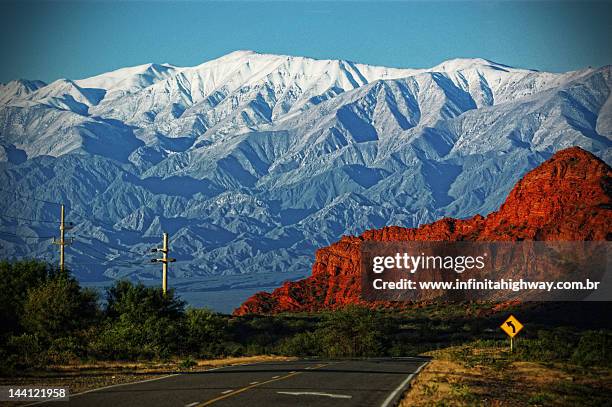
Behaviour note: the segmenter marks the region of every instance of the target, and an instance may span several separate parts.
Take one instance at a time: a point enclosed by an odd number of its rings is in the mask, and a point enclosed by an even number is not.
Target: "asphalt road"
[[[70,401],[39,404],[53,406],[151,407],[172,406],[184,407],[209,406],[264,406],[268,407],[279,406],[393,406],[412,378],[427,361],[422,358],[379,358],[363,360],[302,360],[283,362],[271,362],[231,366],[202,372],[178,374],[148,381],[109,387],[71,396]]]

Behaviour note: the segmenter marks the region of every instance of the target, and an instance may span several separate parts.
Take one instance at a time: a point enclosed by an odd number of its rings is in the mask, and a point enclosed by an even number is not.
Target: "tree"
[[[117,318],[121,316],[135,323],[142,323],[152,315],[159,318],[180,319],[184,314],[185,301],[175,298],[174,290],[169,290],[165,295],[159,287],[147,287],[140,283],[135,285],[128,281],[118,281],[107,290],[107,302],[106,313],[109,318]]]
[[[22,322],[27,331],[46,341],[50,341],[62,337],[67,337],[94,324],[99,314],[97,303],[97,294],[91,290],[81,288],[76,280],[65,272],[59,273],[48,279],[40,285],[29,290],[25,301]]]
[[[197,354],[200,357],[215,357],[220,355],[224,352],[226,343],[229,339],[227,322],[227,318],[219,314],[207,309],[188,309],[185,316],[185,326],[184,351]]]
[[[0,319],[2,322],[0,325],[0,336],[6,336],[24,331],[20,319],[24,312],[24,307],[28,293],[30,290],[39,286],[58,273],[58,270],[44,262],[33,260],[25,260],[13,262],[4,260],[0,262]]]
[[[381,356],[386,354],[393,328],[390,320],[384,313],[375,311],[364,307],[351,306],[341,310],[328,313],[323,321],[322,326],[316,333],[322,345],[323,352],[330,357]]]
[[[92,350],[101,357],[119,359],[145,357],[166,357],[176,352],[180,347],[184,318],[184,301],[175,298],[173,289],[164,295],[161,289],[157,287],[147,287],[142,284],[135,285],[127,281],[120,281],[107,289],[107,305],[105,311],[107,319],[97,341],[92,346]]]

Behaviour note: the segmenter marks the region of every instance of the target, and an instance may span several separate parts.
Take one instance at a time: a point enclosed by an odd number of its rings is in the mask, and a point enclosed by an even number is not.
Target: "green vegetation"
[[[119,281],[101,294],[81,287],[68,272],[62,273],[45,263],[34,261],[0,262],[0,351],[0,370],[5,375],[61,364],[104,361],[176,360],[182,368],[189,369],[198,359],[258,355],[313,356],[332,357],[410,356],[455,346],[449,354],[465,366],[485,365],[500,372],[515,361],[570,362],[578,368],[585,366],[612,367],[609,304],[595,304],[596,314],[584,304],[527,305],[494,313],[491,304],[422,304],[401,310],[371,309],[354,306],[331,312],[234,317],[202,309],[188,308],[171,290],[164,296],[159,288]],[[517,341],[517,351],[512,355],[480,351],[474,340],[484,348],[504,349],[508,344],[498,326],[511,311],[527,324]],[[457,396],[467,400],[471,397],[463,386],[452,390]],[[535,395],[535,400],[547,395]]]
[[[529,338],[521,342],[520,346],[512,356],[514,360],[539,361],[554,362],[567,361],[579,366],[599,366],[612,367],[612,334],[607,330],[588,331],[577,333],[565,328],[558,328],[550,330],[539,330],[536,338]]]

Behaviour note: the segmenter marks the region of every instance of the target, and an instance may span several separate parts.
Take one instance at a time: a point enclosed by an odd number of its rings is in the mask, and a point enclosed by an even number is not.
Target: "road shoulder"
[[[520,362],[511,360],[505,350],[493,347],[481,347],[465,345],[427,352],[433,359],[414,380],[400,402],[399,407],[442,405],[464,406],[495,405],[501,406],[582,405],[603,405],[608,401],[605,395],[612,393],[612,373],[608,368],[580,367],[568,364],[533,362]]]

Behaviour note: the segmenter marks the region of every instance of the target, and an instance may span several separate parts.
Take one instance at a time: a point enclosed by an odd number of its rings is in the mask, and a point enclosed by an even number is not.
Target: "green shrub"
[[[541,361],[569,361],[574,349],[576,339],[574,333],[564,328],[559,328],[551,330],[539,330],[535,339],[528,338],[520,339],[520,343],[517,343],[516,352],[514,352],[513,357],[518,360]]]
[[[185,314],[184,331],[181,336],[182,340],[181,351],[202,358],[209,358],[218,357],[224,354],[225,350],[225,344],[230,338],[227,317],[207,309],[188,309]]]
[[[197,365],[197,363],[193,358],[189,357],[187,357],[179,362],[179,367],[182,369],[189,369]]]
[[[136,324],[142,323],[151,316],[153,315],[159,318],[168,318],[174,320],[180,320],[184,314],[184,310],[185,302],[175,297],[174,290],[169,290],[165,295],[159,287],[148,287],[141,284],[133,284],[127,281],[119,281],[107,289],[107,296],[106,316],[112,319],[116,319],[122,317]]]
[[[7,337],[11,334],[25,331],[24,326],[21,321],[28,292],[32,289],[38,287],[58,273],[58,270],[44,262],[33,260],[26,260],[11,262],[5,260],[0,262],[0,322],[0,337]]]
[[[142,347],[142,341],[140,338],[140,331],[134,326],[128,323],[107,321],[98,333],[95,339],[88,344],[88,353],[98,359],[107,360],[120,360],[135,359],[145,351]]]
[[[76,363],[80,359],[79,356],[83,354],[80,339],[73,336],[67,337],[57,338],[52,341],[46,353],[47,362],[51,364],[61,364]]]
[[[165,296],[159,287],[146,287],[140,283],[136,285],[121,280],[107,290],[106,322],[89,350],[99,358],[118,359],[166,358],[179,352],[184,335],[184,302],[176,298],[172,289]]]
[[[296,334],[281,341],[277,348],[277,352],[282,355],[303,357],[310,356],[316,356],[321,354],[321,343],[315,332],[304,332]]]
[[[535,394],[528,399],[528,404],[530,405],[539,406],[548,405],[553,401],[554,397],[555,396],[548,392],[540,392]]]
[[[378,312],[367,308],[352,306],[345,309],[325,314],[321,326],[316,333],[316,337],[320,343],[322,355],[329,357],[352,357],[381,356],[386,355],[390,339],[393,334],[393,326],[389,318],[382,312]]]
[[[571,361],[582,366],[596,365],[608,367],[612,367],[612,353],[610,350],[612,347],[612,336],[610,333],[602,331],[587,331],[582,334],[578,343],[571,357]]]
[[[50,343],[56,339],[67,335],[91,325],[98,319],[97,295],[93,291],[81,289],[77,281],[66,274],[59,274],[44,282],[40,285],[29,290],[24,305],[22,324],[28,332],[35,334],[43,341]]]
[[[24,333],[23,334],[9,337],[7,345],[8,352],[10,356],[7,361],[9,365],[20,368],[37,367],[42,367],[45,363],[45,358],[44,349],[36,335]]]

